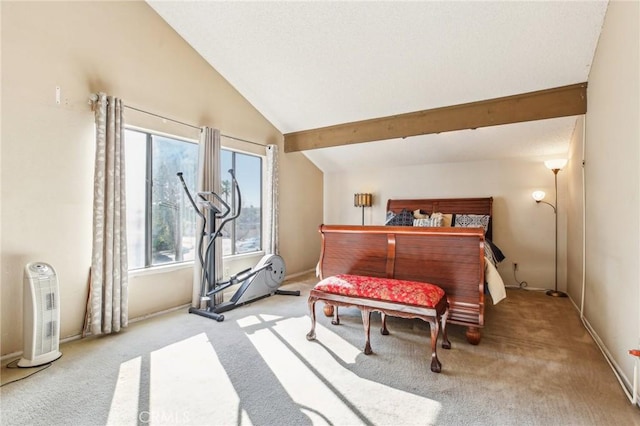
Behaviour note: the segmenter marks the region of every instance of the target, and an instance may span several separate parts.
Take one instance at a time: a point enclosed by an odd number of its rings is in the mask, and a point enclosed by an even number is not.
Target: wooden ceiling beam
[[[284,134],[284,152],[293,152],[366,142],[402,138],[419,135],[429,134],[546,119],[586,114],[587,106],[587,82],[577,84],[469,103],[347,123],[314,129]]]

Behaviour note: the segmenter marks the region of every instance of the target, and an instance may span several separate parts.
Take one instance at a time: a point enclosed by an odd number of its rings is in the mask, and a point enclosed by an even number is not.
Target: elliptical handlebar
[[[230,168],[229,172],[232,178],[232,184],[237,196],[237,207],[230,218],[226,218],[232,210],[228,203],[223,200],[218,194],[212,191],[204,192],[198,192],[197,197],[210,208],[214,209],[216,218],[221,219],[225,219],[219,227],[221,229],[224,224],[237,218],[241,212],[241,195],[238,183],[235,176],[234,170]],[[200,211],[185,182],[183,176],[183,172],[178,172],[177,175],[180,180],[189,200],[196,212],[202,219],[206,220],[204,216]],[[212,196],[220,203],[224,210],[224,213],[214,205],[214,203],[206,197]]]
[[[183,172],[178,172],[177,175],[180,180],[183,187],[187,195],[189,200],[193,207],[197,215],[203,219],[204,220],[206,220],[204,216],[200,211],[200,210],[194,200],[184,180],[183,176]]]
[[[238,183],[235,176],[233,169],[229,169],[228,171],[232,178],[232,184],[234,189],[236,193],[237,200],[236,204],[237,208],[235,209],[234,214],[230,217],[223,220],[219,225],[219,229],[222,230],[227,223],[234,220],[240,216],[242,202],[241,198],[241,194]],[[229,205],[223,202],[217,194],[213,194],[229,209],[221,218],[226,217],[230,210]]]

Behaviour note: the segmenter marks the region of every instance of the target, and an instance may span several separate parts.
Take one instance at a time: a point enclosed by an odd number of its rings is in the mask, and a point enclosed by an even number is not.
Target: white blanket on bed
[[[488,286],[488,290],[491,295],[494,305],[498,303],[506,297],[506,289],[503,281],[499,273],[496,268],[493,264],[489,259],[485,257],[485,280]]]

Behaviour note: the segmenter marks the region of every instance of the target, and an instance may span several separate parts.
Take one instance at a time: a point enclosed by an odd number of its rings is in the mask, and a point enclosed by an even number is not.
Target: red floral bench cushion
[[[314,290],[335,294],[387,301],[432,308],[441,300],[445,293],[441,288],[433,284],[385,278],[341,274],[325,278],[314,286]]]

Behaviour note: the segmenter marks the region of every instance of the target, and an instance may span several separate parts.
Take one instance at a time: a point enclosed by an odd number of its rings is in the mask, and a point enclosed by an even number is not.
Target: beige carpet
[[[222,324],[181,311],[136,323],[118,335],[76,341],[60,346],[64,356],[42,372],[1,388],[1,425],[105,425],[165,424],[222,425],[357,425],[428,425],[640,425],[640,411],[629,403],[609,367],[583,326],[570,301],[521,290],[509,290],[507,299],[493,307],[489,298],[482,341],[477,347],[466,344],[463,327],[449,327],[452,350],[438,350],[443,369],[441,375],[430,372],[428,326],[419,320],[389,319],[390,336],[378,334],[379,317],[372,318],[372,356],[362,355],[363,331],[358,310],[341,309],[341,326],[332,326],[317,305],[319,324],[315,343],[304,339],[310,325],[305,297],[316,280],[310,275],[285,287],[302,290],[302,297],[274,296],[227,313]],[[3,383],[15,371],[2,368]]]

